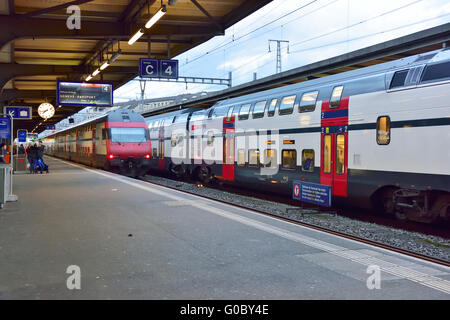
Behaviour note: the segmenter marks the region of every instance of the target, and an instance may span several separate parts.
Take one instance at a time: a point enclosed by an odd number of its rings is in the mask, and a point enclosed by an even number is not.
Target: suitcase
[[[38,159],[36,165],[36,169],[42,172],[42,171],[46,171],[48,174],[49,170],[48,165],[43,162],[42,159]]]

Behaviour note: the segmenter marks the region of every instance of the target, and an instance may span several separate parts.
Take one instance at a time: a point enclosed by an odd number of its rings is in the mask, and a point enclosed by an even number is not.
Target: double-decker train
[[[126,175],[135,176],[139,176],[145,174],[149,167],[151,155],[151,147],[147,125],[143,117],[139,114],[127,109],[117,109],[103,116],[90,120],[48,136],[44,141],[46,154],[95,167],[110,170],[114,170]]]
[[[334,206],[349,204],[361,208],[374,208],[399,217],[426,223],[450,216],[450,49],[442,49],[402,59],[221,101],[205,111],[194,108],[145,118],[149,126],[152,147],[152,159],[150,165],[153,169],[172,172],[179,175],[192,174],[203,181],[215,178],[251,188],[292,196],[294,180],[314,183],[330,187]]]

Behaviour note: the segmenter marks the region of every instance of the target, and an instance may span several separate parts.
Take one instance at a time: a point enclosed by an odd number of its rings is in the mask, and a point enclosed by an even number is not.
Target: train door
[[[331,99],[322,102],[321,119],[321,184],[327,185],[332,187],[332,196],[347,197],[348,173],[348,107],[349,97],[341,97],[343,89],[342,85],[333,89],[333,93]]]
[[[159,129],[158,141],[159,143],[158,147],[159,151],[158,164],[158,169],[163,170],[164,168],[164,146],[165,142],[164,137],[164,126],[163,122],[162,122]]]
[[[235,117],[234,115],[229,118],[224,116],[223,120],[223,131],[224,135],[223,142],[223,161],[222,178],[229,180],[234,180],[235,166]]]
[[[92,166],[95,167],[97,166],[96,159],[96,126],[94,123],[92,126]]]
[[[79,129],[76,129],[76,133],[75,150],[75,161],[78,162],[80,161],[80,157],[79,157],[81,149],[79,145]]]

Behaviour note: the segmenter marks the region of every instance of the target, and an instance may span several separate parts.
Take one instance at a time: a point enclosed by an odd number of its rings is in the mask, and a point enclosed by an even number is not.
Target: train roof
[[[286,92],[291,92],[297,90],[303,90],[312,87],[320,87],[333,84],[334,83],[341,83],[360,78],[378,74],[381,75],[399,70],[412,68],[412,67],[450,60],[450,47],[448,47],[417,55],[414,55],[400,59],[379,64],[345,72],[320,78],[272,89],[260,91],[250,94],[223,100],[216,103],[210,108],[216,108],[232,104],[249,100],[253,100],[270,95],[281,95]],[[386,89],[385,83],[384,79],[381,83],[380,80],[377,84],[384,87],[380,89]]]
[[[175,111],[162,114],[159,114],[154,116],[146,117],[145,120],[146,122],[169,118],[175,116],[192,113],[198,111],[204,110],[203,108],[197,107],[193,107],[191,108],[187,108]]]
[[[107,122],[120,122],[124,121],[129,122],[141,122],[145,121],[143,116],[129,109],[117,109],[105,114],[101,115],[97,117],[84,121],[74,126],[70,127],[64,129],[46,136],[44,137],[50,137],[62,133],[70,131],[79,127],[104,121]]]

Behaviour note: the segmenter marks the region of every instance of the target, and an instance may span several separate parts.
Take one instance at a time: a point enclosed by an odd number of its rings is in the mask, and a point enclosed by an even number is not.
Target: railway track
[[[313,223],[309,223],[301,220],[276,214],[250,206],[236,203],[236,201],[228,201],[211,195],[207,195],[197,191],[209,188],[222,192],[230,192],[241,196],[267,200],[276,202],[280,202],[293,207],[297,205],[298,210],[303,208],[298,207],[298,202],[294,203],[288,199],[272,195],[266,195],[256,194],[252,191],[223,185],[214,185],[205,187],[193,181],[176,180],[159,175],[157,176],[146,176],[140,179],[145,182],[211,200],[225,203],[232,206],[241,208],[278,219],[345,238],[375,246],[381,248],[399,253],[445,266],[450,267],[450,245],[435,243],[433,245],[442,246],[444,251],[448,251],[449,254],[447,259],[443,259],[408,250],[384,243],[379,241],[375,241],[361,236],[356,236],[346,232],[339,231],[329,227],[324,227]],[[389,227],[394,228],[393,225],[398,228],[399,224],[414,232],[423,232],[448,238],[448,231],[440,228],[436,229],[431,226],[425,226],[398,221],[392,219],[382,218],[367,217],[367,214],[361,213],[356,214],[356,212],[350,209],[347,211],[338,212],[340,216],[343,212],[349,217],[358,219],[364,215],[366,221],[373,223],[382,219],[385,224],[389,224]],[[175,183],[175,185],[156,181],[152,178],[156,177],[169,180]],[[185,183],[191,184],[192,190],[188,190],[179,187]],[[319,211],[319,214],[334,214],[331,212]],[[311,205],[302,209],[311,209]],[[419,229],[423,231],[416,231]],[[389,222],[388,220],[394,220]]]

